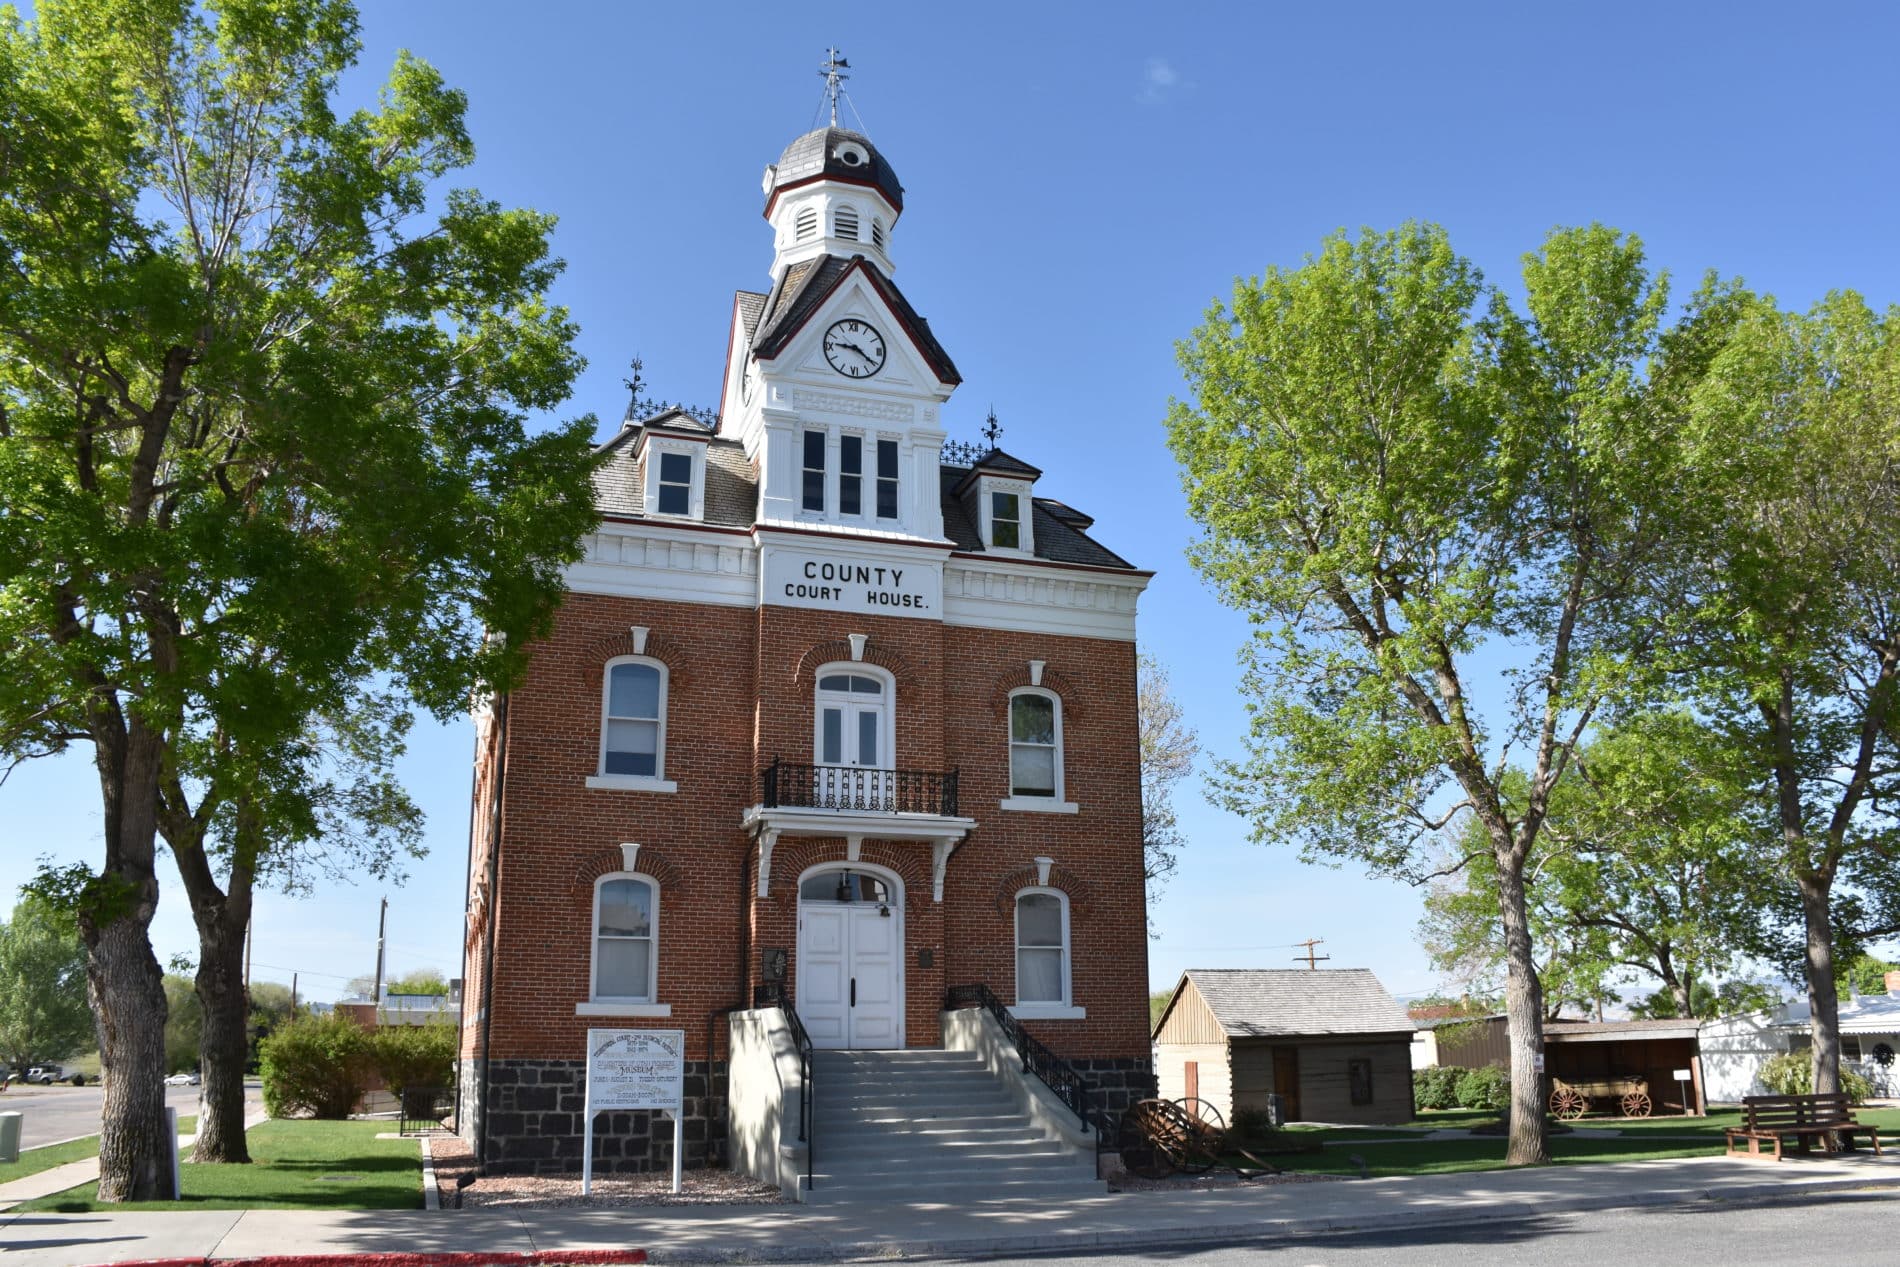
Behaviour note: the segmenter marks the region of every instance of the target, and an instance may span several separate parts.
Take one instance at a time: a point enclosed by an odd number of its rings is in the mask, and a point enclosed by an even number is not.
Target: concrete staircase
[[[887,1051],[819,1051],[814,1053],[816,1167],[810,1201],[821,1204],[915,1202],[965,1204],[973,1201],[1019,1199],[1046,1202],[1106,1194],[1106,1185],[1096,1179],[1093,1149],[1080,1149],[1038,1126],[1016,1101],[1014,1089],[988,1070],[976,1053],[931,1049]]]

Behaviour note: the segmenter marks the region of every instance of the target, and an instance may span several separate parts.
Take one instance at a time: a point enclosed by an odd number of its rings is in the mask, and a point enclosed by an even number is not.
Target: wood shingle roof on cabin
[[[1191,981],[1227,1036],[1236,1038],[1391,1033],[1413,1033],[1415,1026],[1402,1007],[1367,969],[1192,969],[1184,973],[1184,983]]]

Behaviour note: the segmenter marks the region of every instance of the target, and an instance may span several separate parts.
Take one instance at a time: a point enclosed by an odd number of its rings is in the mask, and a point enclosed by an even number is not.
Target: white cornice
[[[1136,636],[1136,608],[1149,578],[1143,575],[975,560],[956,555],[944,567],[944,622],[956,626],[1003,629],[1133,641]]]
[[[566,588],[575,592],[732,606],[755,607],[758,599],[758,550],[752,541],[743,535],[667,527],[650,523],[629,524],[605,522],[583,540],[584,558],[566,569]]]

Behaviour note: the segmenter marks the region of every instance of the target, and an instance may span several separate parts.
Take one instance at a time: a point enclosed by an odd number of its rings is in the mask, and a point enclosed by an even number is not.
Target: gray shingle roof
[[[782,153],[773,175],[771,194],[789,185],[821,177],[829,177],[871,184],[881,192],[899,213],[903,208],[903,189],[891,165],[865,135],[839,127],[825,127],[807,133],[793,140]],[[839,153],[840,142],[856,142],[868,156],[869,163],[850,163]]]
[[[758,498],[757,476],[739,441],[714,436],[707,444],[704,523],[724,527],[751,528],[756,521]],[[641,425],[630,425],[600,447],[610,455],[593,476],[596,508],[602,515],[644,516],[644,491],[634,455]],[[1033,504],[1035,557],[1049,561],[1128,570],[1134,566],[1058,516],[1037,498]],[[953,491],[967,473],[967,468],[945,465],[940,468],[944,533],[962,552],[983,553],[983,543],[963,499]],[[684,417],[668,421],[669,429],[685,432],[703,431],[703,425]],[[650,425],[669,415],[645,420]]]
[[[1413,1032],[1415,1027],[1403,1008],[1367,969],[1191,969],[1185,974],[1202,995],[1229,1037],[1256,1037]]]
[[[745,291],[739,291],[734,294],[740,328],[749,338],[757,329],[768,298],[767,294]]]
[[[830,255],[798,262],[789,266],[767,301],[768,306],[754,334],[753,353],[766,361],[778,355],[811,315],[841,284],[854,268],[861,268],[880,295],[906,329],[942,382],[961,383],[959,372],[924,320],[887,276],[862,256],[842,257]]]

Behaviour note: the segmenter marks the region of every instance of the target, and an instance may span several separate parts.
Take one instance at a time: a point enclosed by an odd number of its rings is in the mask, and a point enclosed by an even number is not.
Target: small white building
[[[1699,1035],[1706,1094],[1710,1101],[1735,1102],[1746,1096],[1771,1093],[1760,1081],[1761,1067],[1774,1056],[1793,1051],[1807,1051],[1811,1041],[1810,1009],[1804,998],[1769,1011],[1714,1019],[1702,1024]],[[1880,1097],[1900,1097],[1900,994],[1900,972],[1887,975],[1887,994],[1851,997],[1838,1007],[1843,1063],[1868,1079]]]

